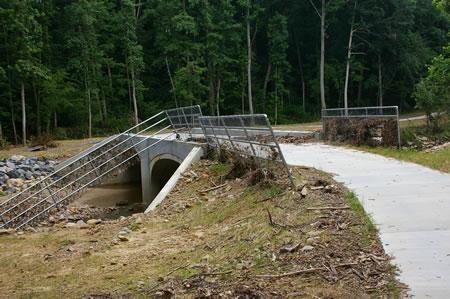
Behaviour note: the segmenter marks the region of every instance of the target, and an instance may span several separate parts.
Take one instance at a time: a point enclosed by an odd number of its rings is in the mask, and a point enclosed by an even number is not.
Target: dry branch
[[[350,209],[350,207],[349,206],[335,207],[329,206],[325,206],[327,207],[309,207],[305,209],[310,210],[335,210]]]
[[[319,271],[328,271],[329,269],[325,267],[320,267],[316,268],[313,268],[296,271],[275,275],[268,274],[264,275],[257,275],[254,277],[261,278],[281,278],[291,276],[293,276],[306,273],[311,273]],[[354,266],[358,264],[359,263],[347,263],[343,264],[334,265],[333,268],[341,267]]]
[[[200,190],[199,193],[205,193],[215,190],[225,187],[225,186],[229,184],[227,183],[217,186],[204,190]]]

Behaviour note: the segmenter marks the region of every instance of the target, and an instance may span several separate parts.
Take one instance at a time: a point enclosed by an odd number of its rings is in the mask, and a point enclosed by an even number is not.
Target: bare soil
[[[0,297],[82,298],[320,298],[404,298],[404,287],[395,280],[395,267],[391,266],[378,238],[376,230],[356,198],[327,174],[310,168],[293,167],[298,190],[291,190],[284,174],[275,169],[275,176],[268,180],[253,180],[249,171],[240,177],[227,178],[233,164],[202,160],[185,173],[177,186],[163,203],[153,212],[81,227],[63,228],[65,221],[58,222],[38,233],[7,233],[0,236]]]

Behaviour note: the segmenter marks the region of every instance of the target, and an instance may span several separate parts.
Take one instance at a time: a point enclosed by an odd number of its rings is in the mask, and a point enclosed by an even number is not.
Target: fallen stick
[[[220,272],[206,273],[202,273],[196,274],[199,276],[213,276],[217,275],[228,274],[232,272],[232,270],[228,270],[230,271]]]
[[[215,187],[217,187],[217,185],[211,178],[210,181],[213,185]]]
[[[187,265],[181,266],[174,269],[167,273],[166,276],[168,276],[175,272],[176,271],[181,269],[184,268],[188,267],[190,264],[188,263]]]
[[[346,209],[350,209],[350,207],[349,206],[335,207],[330,206],[328,207],[310,207],[305,209],[310,210],[337,210]]]
[[[324,267],[321,267],[317,268],[313,268],[296,271],[275,275],[268,274],[264,275],[255,275],[255,277],[260,278],[281,278],[289,276],[293,276],[305,273],[310,273],[320,271],[328,271],[328,268]],[[335,265],[334,268],[339,267],[353,266],[359,264],[357,263],[347,263],[343,264]]]
[[[289,192],[284,192],[279,194],[278,194],[271,197],[270,197],[263,199],[255,201],[254,203],[258,203],[267,201],[275,198],[278,197],[286,195]]]
[[[227,183],[217,186],[204,190],[200,190],[199,193],[205,193],[215,190],[225,187],[225,186],[229,184]]]

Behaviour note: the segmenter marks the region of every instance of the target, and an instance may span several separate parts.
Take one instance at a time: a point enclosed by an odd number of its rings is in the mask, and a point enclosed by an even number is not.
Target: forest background
[[[267,113],[273,123],[303,122],[319,118],[322,108],[388,105],[398,105],[401,111],[409,111],[417,106],[432,111],[442,104],[448,109],[449,101],[449,17],[447,0],[133,0],[0,0],[0,140],[21,144],[32,136],[39,136],[46,131],[58,139],[100,136],[123,130],[163,109],[199,104],[205,114]]]

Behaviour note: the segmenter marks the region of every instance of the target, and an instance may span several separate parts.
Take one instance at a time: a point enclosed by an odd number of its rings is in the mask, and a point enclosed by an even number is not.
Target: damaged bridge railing
[[[87,187],[95,183],[102,183],[102,178],[116,171],[126,163],[130,163],[142,153],[150,149],[165,140],[174,137],[174,133],[165,134],[150,143],[149,139],[161,133],[166,133],[168,129],[173,128],[176,132],[177,128],[174,124],[174,120],[170,116],[172,112],[162,111],[124,132],[109,138],[102,144],[93,150],[87,152],[55,172],[19,193],[0,203],[0,228],[12,228],[19,229],[37,220],[46,213],[60,208],[62,204]],[[193,122],[197,121],[201,111],[199,106],[178,108],[178,112],[186,115],[185,119],[176,121],[178,127],[193,127]],[[136,135],[140,135],[140,139],[135,139]]]
[[[289,180],[295,190],[295,185],[293,177],[284,157],[269,120],[265,114],[254,114],[250,115],[214,116],[205,116],[199,117],[200,125],[209,145],[217,147],[218,151],[225,150],[233,152],[243,156],[256,158],[274,162],[281,163],[286,170]]]

